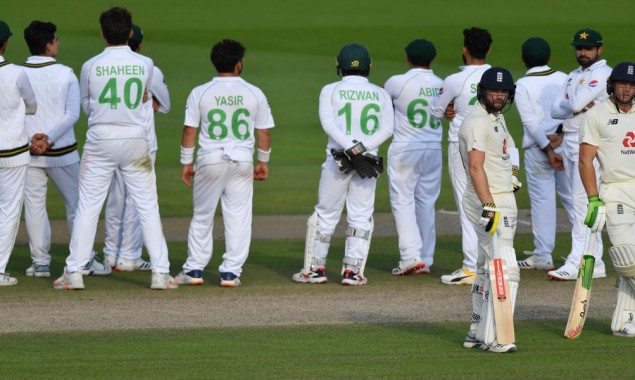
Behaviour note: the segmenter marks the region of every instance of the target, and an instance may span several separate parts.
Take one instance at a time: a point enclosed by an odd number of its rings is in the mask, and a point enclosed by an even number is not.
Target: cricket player
[[[109,191],[105,214],[105,221],[104,262],[118,271],[148,271],[152,269],[151,263],[141,259],[143,239],[139,218],[132,203],[132,199],[125,188],[120,170],[116,170]],[[169,112],[171,104],[168,88],[165,82],[163,72],[155,65],[148,93],[148,100],[140,106],[146,113],[148,133],[147,135],[153,167],[156,160],[156,152],[158,148],[154,119],[154,112],[165,113]],[[132,28],[133,34],[127,44],[133,52],[139,53],[143,46],[143,32],[140,26],[133,24]]]
[[[607,91],[609,99],[596,105],[586,113],[580,129],[579,169],[582,182],[588,196],[588,209],[585,222],[592,232],[601,232],[606,221],[607,232],[612,246],[608,252],[619,278],[616,305],[611,324],[613,335],[634,338],[635,334],[635,147],[635,108],[633,104],[635,96],[635,62],[622,62],[615,66],[608,80]],[[598,190],[595,162],[595,157],[599,161],[600,183]]]
[[[268,164],[271,152],[270,129],[275,126],[267,99],[260,89],[243,80],[240,76],[244,66],[245,47],[238,41],[225,39],[217,43],[212,49],[210,58],[218,74],[211,81],[193,89],[187,100],[181,151],[182,179],[186,185],[191,186],[194,178],[193,198],[194,210],[188,236],[188,257],[181,272],[176,278],[180,284],[196,285],[203,283],[203,271],[211,259],[213,252],[213,239],[214,215],[220,200],[225,230],[226,251],[219,269],[221,287],[236,287],[242,284],[240,280],[242,268],[248,257],[251,239],[252,223],[253,180],[267,180],[269,173]],[[193,161],[197,133],[199,137],[199,147],[195,167]],[[257,164],[253,164],[254,147],[257,151]]]
[[[449,120],[448,141],[448,167],[455,201],[459,215],[462,233],[463,267],[448,275],[441,276],[441,281],[445,284],[456,285],[473,284],[476,270],[477,252],[477,236],[463,208],[463,196],[465,192],[467,180],[459,152],[459,128],[464,119],[473,109],[477,102],[477,85],[483,73],[492,66],[486,64],[486,57],[490,50],[492,39],[489,31],[474,27],[463,30],[464,40],[462,55],[465,66],[461,67],[459,72],[449,76],[444,80],[438,95],[431,104],[431,113],[433,117],[438,119],[445,118]]]
[[[328,137],[327,156],[322,168],[318,192],[318,203],[313,214],[308,220],[303,269],[292,277],[293,281],[301,283],[323,283],[327,281],[326,260],[332,236],[346,203],[348,227],[342,270],[342,286],[359,286],[367,283],[364,270],[369,251],[373,228],[373,217],[376,181],[378,176],[383,170],[383,161],[377,155],[378,147],[393,134],[394,114],[390,96],[385,90],[369,82],[368,77],[371,66],[371,58],[366,48],[359,44],[348,44],[341,49],[337,59],[337,73],[342,76],[342,80],[323,86],[319,100],[319,115],[322,126]]]
[[[526,75],[516,82],[515,104],[521,118],[524,133],[522,143],[524,154],[524,163],[531,206],[532,228],[535,247],[531,255],[518,263],[520,269],[548,270],[554,269],[552,254],[555,246],[556,226],[556,191],[572,223],[574,219],[570,182],[564,171],[561,145],[563,137],[561,121],[551,118],[551,106],[559,94],[567,79],[567,75],[548,66],[551,54],[549,43],[542,38],[534,37],[525,41],[521,48],[521,57],[527,69]]]
[[[436,55],[436,49],[432,42],[425,39],[417,39],[406,45],[406,59],[409,69],[405,74],[392,76],[383,86],[392,99],[395,110],[395,122],[393,139],[388,151],[388,169],[391,206],[398,234],[400,259],[398,266],[392,270],[393,275],[428,274],[433,263],[436,242],[435,223],[435,204],[441,190],[442,164],[442,132],[441,123],[430,114],[430,105],[439,91],[442,81],[429,67]]]
[[[100,212],[107,194],[115,170],[119,169],[140,219],[145,243],[152,263],[152,278],[150,288],[155,289],[178,288],[178,284],[169,274],[168,250],[162,230],[157,198],[155,172],[151,161],[147,139],[147,114],[141,105],[147,101],[148,86],[152,83],[153,64],[152,60],[131,51],[127,43],[132,34],[132,15],[124,8],[114,7],[100,15],[101,30],[107,46],[104,52],[92,58],[83,65],[80,76],[80,95],[82,108],[88,117],[88,129],[80,167],[79,200],[70,245],[70,252],[63,275],[53,283],[55,289],[85,289],[81,269],[90,259]]]
[[[563,265],[559,268],[548,272],[548,277],[554,280],[576,280],[580,261],[584,253],[588,232],[584,224],[588,203],[586,193],[581,181],[578,166],[579,140],[579,131],[586,112],[607,99],[606,82],[611,73],[611,68],[600,57],[603,51],[603,39],[600,33],[594,30],[586,28],[580,30],[573,35],[572,45],[575,49],[575,55],[580,67],[570,73],[564,86],[552,105],[551,114],[553,118],[563,120],[564,139],[563,144],[563,161],[566,174],[570,180],[574,213],[574,220],[572,232],[572,248]],[[599,278],[606,277],[605,265],[602,259],[603,247],[600,233],[596,232],[595,263],[593,278]]]
[[[486,263],[494,257],[491,238],[494,233],[498,235],[500,257],[506,261],[510,287],[509,291],[513,309],[520,278],[513,243],[517,219],[517,208],[514,194],[513,171],[515,167],[512,163],[510,150],[516,147],[507,127],[503,113],[511,104],[514,99],[515,86],[511,74],[505,68],[493,67],[484,72],[477,88],[478,104],[464,120],[459,131],[460,152],[467,179],[466,193],[463,199],[463,206],[478,236],[478,253],[476,277],[472,290],[472,303],[471,326],[464,343],[465,348],[481,348],[487,351],[499,353],[516,351],[515,344],[497,344],[493,309],[493,297],[489,279],[489,270]]]
[[[7,264],[13,249],[19,226],[23,199],[27,167],[30,160],[28,136],[24,124],[25,114],[35,114],[37,107],[36,98],[29,81],[22,67],[12,64],[5,60],[4,56],[12,33],[7,23],[0,19],[0,189],[0,286],[10,286],[17,285],[17,279],[6,273]]]
[[[57,27],[51,22],[33,21],[24,31],[24,37],[31,53],[24,65],[26,73],[37,98],[42,100],[35,115],[26,116],[25,123],[30,142],[31,159],[27,170],[24,200],[25,220],[31,252],[32,265],[25,270],[28,277],[50,277],[50,257],[51,229],[46,207],[47,189],[49,178],[61,195],[65,206],[68,229],[71,234],[79,196],[78,191],[80,161],[73,127],[79,117],[80,107],[80,97],[78,80],[70,67],[58,63],[55,59],[59,49],[59,39],[56,33]],[[81,270],[84,275],[107,275],[111,273],[110,268],[96,260],[92,250],[90,262]]]

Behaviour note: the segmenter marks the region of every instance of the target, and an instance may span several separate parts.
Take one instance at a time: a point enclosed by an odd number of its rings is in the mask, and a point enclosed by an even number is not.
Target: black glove
[[[363,143],[355,141],[355,145],[345,150],[344,153],[353,165],[353,167],[362,178],[375,178],[384,171],[382,158],[369,153]]]
[[[339,171],[345,174],[349,174],[354,168],[352,162],[348,158],[344,152],[344,150],[339,150],[331,149],[331,153],[333,156],[338,167],[339,167]]]

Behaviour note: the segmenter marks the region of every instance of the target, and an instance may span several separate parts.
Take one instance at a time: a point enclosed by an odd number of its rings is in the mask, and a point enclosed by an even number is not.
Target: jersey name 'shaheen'
[[[141,65],[126,65],[116,66],[96,66],[96,76],[102,76],[125,75],[145,75],[146,67]]]
[[[360,101],[364,101],[369,100],[379,101],[379,95],[377,92],[369,91],[344,90],[343,90],[339,91],[340,100]]]
[[[244,105],[243,100],[243,96],[237,95],[239,96],[214,96],[217,105],[220,106],[240,106]]]

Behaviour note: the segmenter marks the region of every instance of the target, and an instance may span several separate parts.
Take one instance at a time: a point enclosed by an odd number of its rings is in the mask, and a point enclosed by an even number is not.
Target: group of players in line
[[[550,47],[542,38],[529,38],[521,47],[527,74],[515,83],[508,70],[485,63],[493,39],[486,29],[465,28],[462,70],[442,80],[429,68],[437,53],[431,41],[418,38],[405,47],[408,72],[391,77],[383,88],[368,82],[372,58],[361,44],[344,45],[336,59],[341,80],[324,86],[319,96],[319,118],[328,140],[315,209],[308,221],[303,270],[292,276],[294,282],[316,284],[327,282],[326,262],[331,239],[346,204],[348,228],[341,274],[342,285],[359,286],[368,283],[364,273],[372,236],[376,179],[384,170],[383,158],[377,156],[378,147],[392,136],[387,158],[391,203],[398,234],[400,259],[393,275],[428,274],[433,264],[435,245],[435,204],[441,188],[442,148],[441,119],[449,120],[448,165],[461,222],[464,259],[462,268],[440,278],[444,284],[472,285],[471,325],[463,346],[497,352],[514,352],[515,344],[497,344],[486,261],[499,255],[506,261],[511,299],[515,304],[521,268],[547,270],[551,279],[573,280],[588,240],[597,238],[595,277],[606,277],[600,233],[607,218],[611,257],[621,279],[612,327],[615,335],[635,336],[635,233],[635,205],[630,184],[635,178],[635,165],[627,164],[635,152],[635,120],[631,108],[635,91],[634,63],[624,62],[611,69],[601,57],[603,46],[601,34],[591,29],[578,30],[571,41],[580,67],[568,75],[549,68]],[[162,72],[145,56],[140,55],[143,34],[126,9],[115,7],[101,14],[100,22],[107,49],[83,64],[79,82],[69,68],[55,61],[59,44],[54,24],[35,21],[24,31],[32,55],[23,66],[11,65],[0,55],[0,79],[7,90],[0,105],[0,202],[4,216],[0,221],[0,285],[18,284],[5,270],[16,237],[23,200],[33,263],[25,273],[34,277],[50,277],[50,228],[45,203],[47,182],[50,177],[64,198],[71,237],[70,251],[63,274],[52,285],[57,289],[84,289],[83,275],[105,275],[114,270],[152,270],[151,289],[167,289],[204,283],[203,272],[212,257],[214,215],[220,200],[225,227],[226,249],[219,269],[221,287],[239,287],[242,268],[248,256],[251,235],[253,180],[267,180],[273,118],[263,91],[241,79],[245,49],[238,41],[224,40],[214,45],[210,57],[218,76],[192,90],[188,98],[181,147],[182,181],[193,188],[194,212],[188,236],[188,259],[177,277],[170,276],[167,247],[161,226],[156,193],[154,112],[167,112],[171,105]],[[536,248],[531,256],[518,262],[513,245],[517,214],[514,192],[523,187],[519,180],[519,153],[502,115],[515,100],[525,130],[522,142]],[[573,224],[571,252],[563,266],[556,270],[551,256],[555,243],[556,190]],[[95,259],[93,247],[98,217],[107,196],[106,224],[107,232],[104,265]],[[81,107],[88,117],[87,137],[80,163],[73,128]],[[12,31],[0,20],[0,54],[4,54]],[[141,248],[145,242],[151,262],[141,260]],[[492,249],[492,236],[497,238],[499,250]]]

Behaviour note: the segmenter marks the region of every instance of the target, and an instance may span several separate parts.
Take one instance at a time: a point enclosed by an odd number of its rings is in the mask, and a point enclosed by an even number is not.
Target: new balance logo
[[[622,142],[623,146],[627,148],[631,147],[635,147],[635,133],[631,132],[628,132]]]
[[[617,125],[619,121],[619,119],[609,119],[607,125]]]

